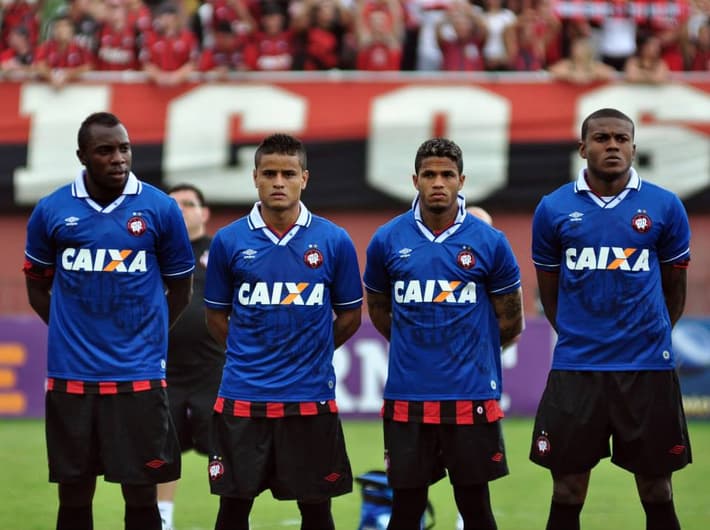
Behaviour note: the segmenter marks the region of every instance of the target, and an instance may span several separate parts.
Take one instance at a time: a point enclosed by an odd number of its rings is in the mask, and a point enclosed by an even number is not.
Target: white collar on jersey
[[[623,190],[618,193],[614,196],[610,198],[601,197],[592,191],[586,179],[586,168],[581,169],[576,180],[574,189],[576,193],[585,192],[596,204],[602,208],[613,208],[619,204],[628,194],[632,190],[640,190],[642,182],[638,174],[632,166],[629,170],[629,178]]]
[[[74,197],[85,199],[92,208],[101,213],[109,213],[116,209],[123,201],[127,195],[137,195],[141,193],[142,188],[142,184],[138,178],[131,172],[130,172],[122,193],[110,204],[104,207],[95,202],[90,196],[86,188],[84,178],[85,170],[81,170],[72,184],[71,191]]]
[[[412,208],[415,220],[420,231],[429,241],[440,243],[456,232],[466,217],[467,213],[466,208],[465,198],[463,194],[459,193],[457,197],[458,206],[456,218],[451,226],[436,236],[424,223],[421,216],[421,211],[419,201],[419,193],[414,199],[412,203]]]
[[[293,226],[280,238],[268,227],[262,217],[260,209],[261,201],[257,201],[253,206],[248,216],[248,225],[251,230],[261,229],[264,234],[276,245],[285,246],[296,234],[301,227],[308,227],[312,219],[312,215],[303,203],[299,200],[300,212]]]

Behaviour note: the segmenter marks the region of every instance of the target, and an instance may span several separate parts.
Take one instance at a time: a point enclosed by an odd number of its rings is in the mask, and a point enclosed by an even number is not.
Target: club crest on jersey
[[[471,249],[466,246],[458,253],[457,258],[457,264],[462,268],[467,270],[473,268],[476,262],[474,255]]]
[[[208,473],[210,481],[215,481],[221,478],[224,474],[224,466],[221,461],[221,458],[217,457],[213,457],[213,459],[209,462],[208,467]]]
[[[130,234],[134,236],[140,236],[147,231],[147,226],[144,219],[138,216],[134,216],[129,219],[127,223],[127,228]]]
[[[652,222],[650,218],[647,214],[643,212],[638,212],[632,219],[631,223],[632,227],[635,231],[640,233],[644,233],[648,232],[651,228]]]
[[[305,263],[309,268],[314,269],[319,268],[323,263],[323,255],[315,246],[311,246],[304,254],[303,258]]]
[[[543,431],[540,436],[536,437],[534,449],[536,453],[540,456],[544,456],[548,455],[551,451],[551,445],[546,433]]]

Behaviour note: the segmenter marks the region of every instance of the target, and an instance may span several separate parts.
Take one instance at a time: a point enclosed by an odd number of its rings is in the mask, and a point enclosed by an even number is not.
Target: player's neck
[[[630,178],[630,171],[611,180],[604,179],[587,172],[585,176],[586,181],[592,191],[597,195],[603,197],[607,197],[614,196],[621,192],[626,186]]]
[[[262,204],[261,209],[261,216],[267,226],[280,237],[288,231],[296,222],[300,213],[300,205],[296,205],[295,208],[290,208],[286,210],[276,210],[265,208]]]
[[[454,224],[456,217],[457,210],[455,209],[451,211],[448,210],[440,213],[422,209],[421,212],[421,217],[424,224],[435,234],[439,234]]]

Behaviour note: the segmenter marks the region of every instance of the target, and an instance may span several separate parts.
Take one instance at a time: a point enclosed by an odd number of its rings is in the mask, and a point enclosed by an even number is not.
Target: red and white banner
[[[690,211],[708,212],[710,185],[710,80],[679,82],[658,86],[642,86],[619,83],[580,87],[530,77],[501,80],[484,77],[350,76],[262,77],[168,88],[137,82],[86,81],[58,91],[39,83],[0,83],[0,207],[5,211],[33,205],[37,199],[74,177],[80,166],[76,156],[76,133],[81,122],[91,111],[113,111],[126,124],[134,149],[134,171],[143,179],[161,186],[187,181],[201,186],[212,204],[247,205],[256,198],[252,181],[253,153],[261,138],[275,131],[291,133],[306,141],[311,177],[305,198],[313,208],[377,208],[409,203],[412,196],[411,176],[415,152],[420,143],[435,134],[450,137],[463,148],[468,200],[499,209],[530,211],[542,195],[573,177],[582,164],[575,151],[582,119],[601,107],[616,107],[636,121],[637,166],[642,176],[678,192]]]

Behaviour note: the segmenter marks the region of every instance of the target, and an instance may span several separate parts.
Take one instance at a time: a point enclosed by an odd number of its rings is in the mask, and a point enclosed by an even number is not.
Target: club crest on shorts
[[[323,263],[323,256],[322,254],[315,245],[310,245],[308,250],[304,254],[303,258],[305,263],[309,268],[314,269],[319,268]]]
[[[645,212],[639,211],[632,219],[631,223],[632,227],[635,231],[640,233],[644,233],[648,232],[651,228],[652,222],[649,216]]]
[[[224,466],[221,461],[222,459],[219,457],[214,456],[210,461],[208,465],[208,472],[209,480],[214,481],[220,479],[224,474]]]
[[[534,449],[536,453],[540,456],[544,456],[548,455],[551,451],[551,446],[547,433],[543,431],[536,439]]]
[[[457,264],[462,268],[467,270],[473,268],[476,262],[473,252],[470,247],[464,246],[462,250],[458,253],[457,258]]]
[[[133,216],[128,220],[127,224],[127,228],[130,234],[134,236],[140,236],[147,231],[147,226],[145,220],[141,217],[137,216]]]

